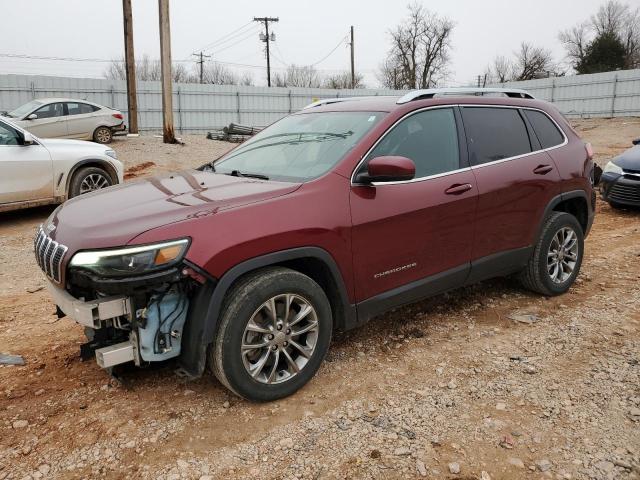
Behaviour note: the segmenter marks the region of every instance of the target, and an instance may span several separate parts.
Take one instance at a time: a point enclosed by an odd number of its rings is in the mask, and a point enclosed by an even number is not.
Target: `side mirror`
[[[27,120],[34,120],[38,118],[38,115],[34,113],[32,113],[25,118]]]
[[[34,137],[28,132],[24,132],[23,137],[23,146],[27,146],[32,145],[35,143]]]
[[[632,142],[633,145],[640,145],[640,138],[638,138],[634,140]]]
[[[411,159],[400,156],[380,156],[372,159],[368,162],[367,169],[367,173],[363,172],[357,175],[355,180],[359,183],[388,182],[401,181],[405,181],[413,179],[415,175],[415,164]]]

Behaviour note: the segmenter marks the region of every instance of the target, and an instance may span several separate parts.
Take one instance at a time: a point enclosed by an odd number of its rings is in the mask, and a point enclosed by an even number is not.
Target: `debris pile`
[[[224,127],[220,130],[215,130],[207,133],[206,138],[212,140],[218,140],[239,143],[243,142],[263,129],[263,127],[254,127],[230,123],[229,125]]]

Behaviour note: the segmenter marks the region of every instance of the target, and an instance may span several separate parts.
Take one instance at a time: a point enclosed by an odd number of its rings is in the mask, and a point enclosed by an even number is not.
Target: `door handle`
[[[549,165],[538,165],[533,171],[533,173],[541,175],[545,175],[553,170],[553,167]]]
[[[464,184],[455,184],[451,186],[445,190],[445,194],[454,195],[458,195],[468,191],[472,189],[472,185],[468,183]]]

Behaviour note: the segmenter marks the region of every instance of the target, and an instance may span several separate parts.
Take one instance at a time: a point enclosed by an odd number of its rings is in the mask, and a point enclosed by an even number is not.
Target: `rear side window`
[[[538,139],[543,149],[550,148],[562,144],[564,141],[564,136],[549,117],[540,111],[523,109],[523,111],[528,120],[531,124]]]
[[[459,159],[458,138],[455,117],[452,108],[440,108],[420,112],[409,116],[396,125],[382,140],[369,155],[369,159],[381,156],[403,156],[413,160],[416,168],[415,179],[443,173],[459,169]]]
[[[526,126],[523,119],[516,108],[464,107],[463,112],[464,125],[469,145],[471,164],[477,165],[500,160],[532,152],[532,148]]]
[[[72,103],[67,103],[68,115],[73,115],[93,113],[95,111],[99,109],[88,104],[80,103]]]

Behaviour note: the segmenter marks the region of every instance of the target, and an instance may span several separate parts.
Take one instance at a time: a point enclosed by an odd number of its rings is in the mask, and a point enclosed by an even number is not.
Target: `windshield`
[[[43,104],[42,102],[35,100],[27,103],[23,105],[8,113],[7,116],[14,118],[21,118]]]
[[[267,128],[219,160],[215,162],[215,172],[241,176],[245,175],[284,181],[306,181],[320,176],[328,171],[341,160],[385,114],[380,112],[325,112],[293,115],[286,117]]]

